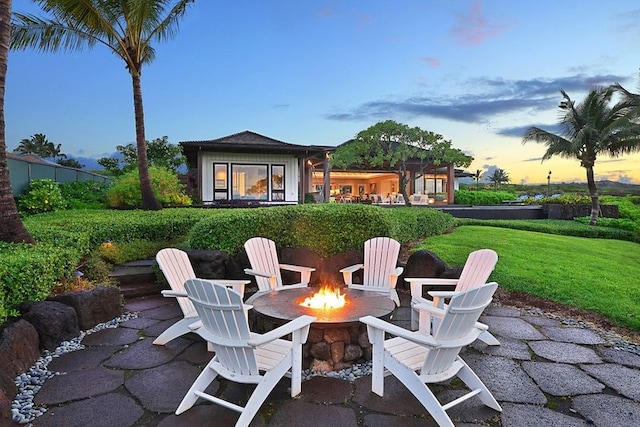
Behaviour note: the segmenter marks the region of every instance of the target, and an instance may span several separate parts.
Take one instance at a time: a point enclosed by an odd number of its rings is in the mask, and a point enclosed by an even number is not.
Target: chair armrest
[[[358,264],[350,266],[344,268],[339,271],[344,274],[343,275],[343,280],[345,284],[345,285],[349,286],[353,284],[353,273],[363,268],[365,266],[362,264]]]
[[[395,336],[403,338],[421,345],[433,348],[437,348],[441,345],[436,342],[432,336],[422,334],[410,331],[401,327],[392,324],[372,316],[366,316],[358,319],[363,323],[372,328],[381,330]]]
[[[433,299],[432,301],[434,306],[436,306],[440,308],[444,308],[444,299],[453,297],[458,292],[454,291],[429,291],[428,293]]]
[[[365,266],[362,264],[358,264],[350,266],[344,268],[340,270],[339,271],[343,273],[352,273],[358,271],[358,270],[363,268]]]
[[[411,294],[413,298],[422,298],[422,286],[427,285],[438,286],[451,285],[456,286],[459,280],[460,279],[449,279],[427,278],[404,278],[404,280],[410,284]]]
[[[247,268],[245,270],[244,268],[245,275],[246,274],[263,277],[268,278],[275,277],[274,275],[264,272],[262,272],[255,270]]]
[[[297,272],[312,272],[316,270],[316,269],[311,267],[301,266],[286,264],[279,264],[280,268],[285,270]]]
[[[182,292],[170,290],[162,290],[161,293],[163,297],[188,297],[187,293],[186,292]]]
[[[391,289],[395,289],[397,284],[397,280],[404,270],[403,267],[396,267],[390,274],[390,285]]]
[[[247,342],[248,345],[255,347],[271,342],[279,338],[281,338],[296,331],[309,326],[317,319],[313,316],[303,315],[277,328],[259,336],[254,337]],[[303,344],[306,340],[306,336],[303,342]]]
[[[284,270],[298,272],[301,274],[300,283],[306,287],[310,281],[311,273],[316,270],[315,268],[286,264],[279,264],[279,267]]]

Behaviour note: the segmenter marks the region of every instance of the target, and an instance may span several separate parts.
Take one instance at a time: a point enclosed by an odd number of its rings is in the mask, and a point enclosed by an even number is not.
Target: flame
[[[302,306],[317,309],[332,309],[344,307],[346,303],[346,295],[342,294],[340,289],[329,286],[322,286],[318,292],[309,297],[306,297],[303,302],[298,304]]]

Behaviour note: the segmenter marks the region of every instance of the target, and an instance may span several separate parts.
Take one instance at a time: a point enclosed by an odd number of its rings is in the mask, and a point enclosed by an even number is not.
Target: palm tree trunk
[[[596,186],[594,177],[593,166],[586,166],[587,178],[587,183],[589,192],[591,199],[591,210],[590,225],[595,225],[597,224],[600,207],[599,204],[599,197]]]
[[[131,70],[133,89],[134,107],[136,134],[137,156],[138,167],[142,200],[142,208],[146,210],[160,210],[162,207],[155,197],[151,184],[148,166],[145,133],[143,104],[140,73],[133,70]]]
[[[5,86],[10,35],[11,1],[0,1],[0,241],[17,243],[22,242],[35,243],[33,238],[26,229],[23,224],[17,210],[10,183],[6,154],[5,124],[4,113]]]

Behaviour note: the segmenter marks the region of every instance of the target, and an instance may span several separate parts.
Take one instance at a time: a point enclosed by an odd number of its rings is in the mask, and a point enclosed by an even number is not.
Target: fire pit
[[[315,316],[317,320],[311,327],[308,340],[304,347],[305,366],[313,370],[326,371],[339,370],[350,366],[361,359],[371,360],[371,349],[366,332],[366,327],[359,322],[359,318],[368,315],[387,319],[395,307],[394,301],[379,293],[343,288],[339,290],[345,297],[345,306],[338,308],[312,308],[300,305],[306,298],[311,296],[319,288],[295,288],[265,294],[255,299],[253,305],[261,329],[268,330],[304,314]]]

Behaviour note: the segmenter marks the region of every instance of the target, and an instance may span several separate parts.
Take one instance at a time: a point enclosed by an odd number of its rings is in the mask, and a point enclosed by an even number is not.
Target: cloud
[[[470,10],[465,13],[457,15],[456,22],[451,31],[451,35],[457,44],[465,46],[476,46],[481,44],[487,39],[498,36],[504,32],[508,27],[503,25],[495,25],[489,22],[483,13],[483,0],[476,0],[472,5]]]
[[[509,137],[515,137],[522,138],[526,131],[532,126],[542,129],[555,134],[559,134],[562,130],[560,125],[557,122],[552,124],[535,124],[523,126],[518,126],[498,129],[496,132],[499,135]]]
[[[440,59],[433,57],[423,57],[422,60],[427,63],[428,66],[432,68],[438,68],[441,64],[441,63]]]
[[[534,158],[530,158],[522,160],[524,162],[542,162],[543,158],[541,157],[536,157]]]
[[[538,78],[526,80],[513,80],[485,77],[469,79],[458,86],[469,89],[465,95],[432,96],[418,95],[397,99],[368,101],[350,110],[327,114],[326,119],[342,121],[358,121],[375,119],[429,117],[468,123],[488,123],[491,118],[499,117],[507,113],[518,112],[534,113],[557,108],[561,98],[559,90],[563,89],[569,94],[582,91],[586,92],[597,85],[608,85],[617,81],[624,82],[628,77],[617,75],[592,75],[578,74],[554,79]],[[496,131],[500,134],[512,137],[514,132],[524,131],[524,128],[507,128]],[[552,126],[545,127],[551,131]]]

